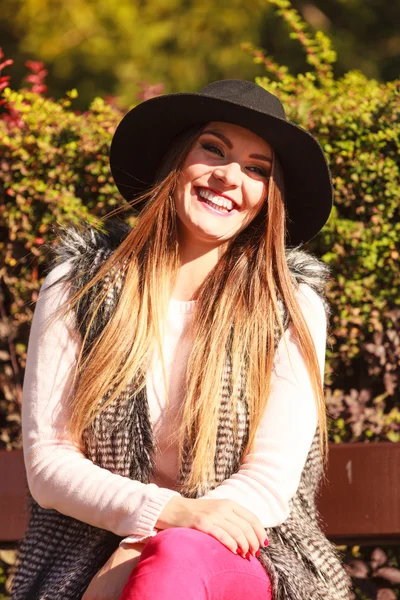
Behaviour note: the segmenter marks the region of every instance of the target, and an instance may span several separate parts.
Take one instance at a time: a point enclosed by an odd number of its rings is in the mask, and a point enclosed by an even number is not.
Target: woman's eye
[[[218,146],[212,143],[201,143],[202,148],[219,156],[224,157],[223,150]],[[266,170],[261,167],[257,166],[251,166],[246,168],[250,171],[264,178],[268,179],[269,174]]]
[[[205,143],[201,144],[204,149],[216,154],[220,155],[218,156],[223,156],[223,153],[221,149],[217,146],[213,144],[209,143]]]
[[[263,177],[267,178],[269,177],[269,173],[268,175],[267,171],[260,167],[255,166],[253,167],[248,167],[248,169]]]

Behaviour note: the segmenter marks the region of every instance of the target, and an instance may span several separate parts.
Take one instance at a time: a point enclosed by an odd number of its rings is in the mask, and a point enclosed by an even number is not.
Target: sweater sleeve
[[[229,499],[235,501],[255,514],[266,528],[276,526],[284,522],[289,515],[289,502],[297,490],[304,465],[315,434],[318,418],[315,400],[309,375],[292,328],[289,327],[280,341],[276,352],[272,377],[270,397],[258,429],[252,451],[246,456],[238,472],[201,498],[206,499]],[[324,372],[326,342],[326,315],[321,299],[307,284],[300,284],[298,294],[299,303],[314,342],[318,358],[322,379]]]
[[[170,498],[177,492],[150,484],[145,484],[113,473],[96,465],[85,456],[81,447],[72,441],[68,431],[70,396],[73,392],[73,376],[81,345],[81,338],[71,316],[64,318],[54,314],[68,297],[69,283],[57,281],[70,269],[70,262],[66,261],[52,269],[41,288],[35,310],[29,340],[26,369],[23,388],[22,423],[24,456],[28,483],[33,498],[44,508],[54,509],[64,514],[97,527],[111,531],[120,536],[130,536],[132,543],[155,534],[154,526],[161,511]]]

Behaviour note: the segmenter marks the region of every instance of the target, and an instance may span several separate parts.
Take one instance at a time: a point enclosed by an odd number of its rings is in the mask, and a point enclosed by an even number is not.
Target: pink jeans
[[[120,600],[261,600],[272,600],[269,578],[259,561],[253,557],[246,559],[234,554],[211,536],[195,530],[184,528],[172,528],[160,532],[148,542],[122,593]]]

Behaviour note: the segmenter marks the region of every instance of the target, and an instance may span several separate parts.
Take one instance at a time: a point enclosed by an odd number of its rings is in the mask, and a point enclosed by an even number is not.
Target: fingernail
[[[255,553],[255,557],[257,558],[259,557],[261,552],[260,553],[260,549],[258,549]]]
[[[251,554],[249,550],[246,555],[246,559],[249,560],[250,560],[250,559]]]
[[[268,539],[267,538],[264,542],[264,547],[268,547],[269,543]]]

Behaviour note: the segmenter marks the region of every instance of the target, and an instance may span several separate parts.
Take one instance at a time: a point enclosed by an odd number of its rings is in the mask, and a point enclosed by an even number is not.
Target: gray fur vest
[[[290,516],[280,525],[266,530],[269,546],[261,551],[259,559],[271,579],[274,600],[344,600],[350,598],[349,581],[332,545],[328,541],[319,527],[315,499],[322,472],[318,430],[317,430],[302,473],[298,489],[290,504]],[[49,509],[43,509],[31,498],[29,527],[20,548],[12,593],[12,600],[80,600],[91,579],[116,549],[121,539],[111,532],[99,529]],[[149,482],[153,469],[154,444],[145,391],[138,393],[129,387],[119,400],[112,403],[95,421],[86,436],[86,454],[94,463],[113,472],[145,483]],[[110,221],[107,225],[108,233],[103,234],[89,228],[82,233],[71,227],[65,232],[57,249],[57,261],[71,260],[73,266],[68,276],[75,291],[83,286],[118,245],[129,230],[125,224]],[[239,467],[247,437],[246,403],[243,399],[238,404],[238,427],[234,429],[229,408],[230,365],[228,363],[221,390],[220,425],[218,430],[215,465],[218,483],[231,476]],[[323,297],[327,273],[326,266],[308,253],[296,249],[287,251],[287,261],[296,285],[304,281]],[[122,282],[109,291],[107,302],[90,330],[89,341],[94,341],[112,313]],[[96,285],[77,307],[77,318],[82,334],[87,328],[85,315],[99,289]],[[188,455],[181,468],[182,481],[191,466]],[[288,325],[285,310],[281,307],[284,324]],[[205,493],[206,489],[198,490],[198,495]],[[234,430],[238,432],[235,440]]]

